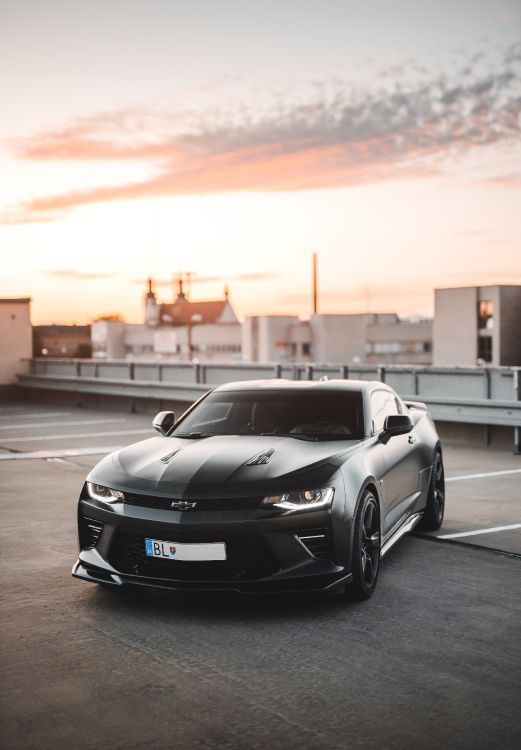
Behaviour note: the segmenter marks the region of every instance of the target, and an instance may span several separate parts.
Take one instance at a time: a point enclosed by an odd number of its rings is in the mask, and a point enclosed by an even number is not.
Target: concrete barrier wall
[[[89,397],[123,399],[132,409],[139,402],[190,404],[213,387],[230,381],[281,378],[297,380],[317,380],[321,377],[375,380],[388,383],[405,399],[425,401],[437,421],[446,424],[451,423],[486,427],[485,434],[490,436],[490,427],[509,429],[516,451],[521,451],[521,368],[508,367],[494,368],[467,367],[383,366],[316,364],[176,363],[161,361],[30,359],[28,374],[20,374],[19,381],[22,387],[40,391],[72,392],[82,399]]]

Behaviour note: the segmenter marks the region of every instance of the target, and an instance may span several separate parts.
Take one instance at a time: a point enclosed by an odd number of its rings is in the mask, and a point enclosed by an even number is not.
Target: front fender
[[[378,502],[380,509],[380,521],[382,533],[382,507],[383,501],[380,480],[384,473],[384,461],[381,446],[376,439],[372,438],[365,443],[357,452],[349,457],[342,467],[342,471],[345,487],[345,501],[343,530],[344,534],[341,563],[351,570],[355,518],[361,501],[366,489],[370,487]]]

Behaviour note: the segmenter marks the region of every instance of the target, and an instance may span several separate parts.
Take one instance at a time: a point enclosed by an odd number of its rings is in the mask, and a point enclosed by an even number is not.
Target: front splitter
[[[98,568],[78,560],[72,568],[72,576],[79,579],[116,588],[124,586],[135,586],[180,591],[226,591],[244,594],[267,593],[321,592],[332,593],[353,581],[351,572],[335,578],[329,575],[319,575],[275,580],[241,581],[186,581],[152,578],[110,572],[102,568]]]

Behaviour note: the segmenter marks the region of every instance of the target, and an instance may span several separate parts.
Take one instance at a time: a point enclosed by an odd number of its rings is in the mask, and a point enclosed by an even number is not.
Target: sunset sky
[[[512,0],[342,0],[83,0],[2,0],[0,7],[0,253],[0,296],[31,295],[33,323],[88,322],[98,315],[120,313],[130,322],[141,322],[144,281],[148,275],[166,282],[178,271],[191,271],[204,279],[193,286],[193,298],[220,296],[227,280],[238,313],[310,313],[311,252],[319,252],[320,302],[322,312],[396,311],[402,314],[432,314],[434,286],[521,282],[521,2]],[[169,285],[158,286],[163,301],[172,297]]]

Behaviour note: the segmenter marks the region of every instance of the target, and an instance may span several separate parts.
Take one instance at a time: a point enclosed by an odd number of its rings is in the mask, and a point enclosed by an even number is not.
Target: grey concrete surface
[[[495,533],[484,533],[480,535],[462,536],[448,541],[492,548],[521,555],[521,457],[507,452],[490,450],[449,446],[444,447],[444,458],[447,480],[446,488],[447,500],[443,527],[432,535],[439,537],[450,534],[462,534],[472,531],[519,524],[519,528]],[[516,472],[502,474],[498,472]],[[476,477],[466,479],[460,477]]]
[[[11,408],[0,405],[0,453],[12,451],[23,452],[47,449],[65,449],[104,445],[124,445],[141,440],[153,434],[150,415],[136,415],[99,410],[70,408],[61,409],[42,404],[29,404]]]
[[[521,560],[480,549],[410,537],[401,541],[384,560],[377,591],[371,601],[358,604],[314,597],[246,597],[105,590],[69,577],[76,554],[76,499],[87,469],[100,458],[92,454],[63,459],[0,461],[1,645],[0,746],[7,748],[110,748],[132,750],[203,748],[389,748],[505,748],[518,748],[521,728],[520,664]],[[489,484],[479,479],[448,483],[447,521],[441,532],[470,528],[468,520],[491,527],[519,520],[519,475],[511,474]],[[69,422],[96,418],[98,412],[71,409],[56,420],[48,407],[0,405],[0,425],[64,420],[64,426],[48,427],[47,436],[87,429]],[[506,453],[445,449],[448,476],[520,468],[519,458]],[[126,415],[121,430],[146,428],[150,418]],[[501,549],[509,546],[508,536],[499,532],[486,540]],[[0,454],[22,447],[0,439]],[[51,441],[57,449],[71,448],[72,439]],[[33,445],[49,447],[39,427]],[[31,429],[1,430],[8,438]],[[135,434],[121,435],[121,445],[136,440]],[[78,438],[76,446],[91,445],[90,439]],[[22,450],[34,449],[30,440]]]

